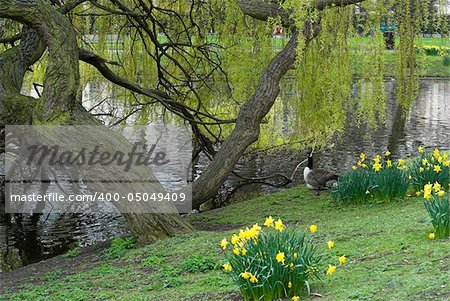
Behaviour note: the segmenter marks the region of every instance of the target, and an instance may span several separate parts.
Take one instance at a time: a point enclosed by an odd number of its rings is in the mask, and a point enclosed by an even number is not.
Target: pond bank
[[[105,258],[106,246],[68,258],[63,255],[1,275],[2,293],[11,300],[157,300],[161,301],[190,300],[200,301],[219,300],[240,300],[237,288],[221,268],[225,258],[218,244],[223,237],[230,237],[240,226],[249,226],[257,222],[261,224],[268,215],[280,218],[287,224],[305,229],[312,223],[319,225],[318,238],[325,242],[330,239],[336,243],[333,253],[347,255],[348,263],[331,276],[312,285],[312,292],[322,295],[321,301],[358,300],[448,300],[450,293],[448,268],[450,244],[448,240],[430,240],[426,237],[433,227],[422,221],[428,216],[419,198],[409,198],[402,202],[364,206],[339,206],[332,202],[327,191],[318,195],[299,186],[284,191],[234,204],[222,209],[190,216],[190,221],[203,230],[177,236],[149,245],[137,247],[127,250],[117,258]]]

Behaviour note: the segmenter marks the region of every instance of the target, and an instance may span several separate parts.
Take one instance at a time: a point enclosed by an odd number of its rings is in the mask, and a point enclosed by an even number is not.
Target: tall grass
[[[383,168],[378,172],[371,172],[371,194],[374,198],[378,200],[387,202],[395,200],[403,200],[406,196],[409,185],[410,184],[408,176],[403,167],[396,162],[389,168]]]
[[[371,199],[372,195],[371,191],[373,191],[372,180],[372,173],[367,171],[363,169],[359,169],[352,172],[346,173],[340,177],[336,185],[334,185],[331,194],[333,199],[340,201],[347,204],[352,203],[354,204],[365,203]]]

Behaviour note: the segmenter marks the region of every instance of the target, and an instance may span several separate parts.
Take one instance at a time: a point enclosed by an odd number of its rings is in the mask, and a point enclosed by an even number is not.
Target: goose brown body
[[[313,168],[313,163],[312,152],[308,158],[308,166],[304,170],[304,180],[306,184],[309,189],[319,190],[328,188],[326,183],[333,180],[338,180],[339,176],[332,172],[325,169],[319,168]]]

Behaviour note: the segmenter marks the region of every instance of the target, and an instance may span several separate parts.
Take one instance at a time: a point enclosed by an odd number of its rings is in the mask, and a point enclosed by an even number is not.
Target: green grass
[[[96,262],[80,262],[76,269],[69,271],[62,271],[55,266],[44,274],[33,274],[35,281],[24,279],[5,296],[10,300],[162,300],[166,301],[185,300],[235,300],[239,294],[229,274],[224,273],[220,266],[227,260],[218,244],[222,238],[229,237],[241,226],[250,226],[254,223],[263,221],[266,216],[271,215],[275,218],[280,218],[290,227],[298,226],[304,229],[311,224],[318,224],[317,234],[322,241],[334,240],[336,247],[330,251],[337,255],[347,255],[347,264],[330,276],[324,277],[323,282],[314,282],[311,291],[322,295],[321,301],[362,300],[449,300],[450,293],[448,265],[450,244],[448,240],[428,240],[427,235],[433,229],[430,223],[424,223],[427,213],[420,198],[409,198],[405,201],[369,206],[336,206],[331,200],[329,193],[324,192],[319,196],[303,187],[297,187],[274,194],[234,204],[226,208],[189,217],[194,224],[215,231],[197,231],[160,241],[154,244],[125,250],[120,258],[107,258],[103,256]],[[308,299],[304,294],[302,300]],[[323,251],[327,248],[324,242]]]
[[[419,66],[420,76],[425,77],[450,77],[450,68],[444,65],[444,58],[439,56],[433,56],[428,55],[424,56],[421,56],[418,63]],[[397,55],[393,52],[386,51],[385,56],[385,71],[384,76],[388,77],[392,77],[396,76],[395,65],[396,67],[396,59]],[[441,46],[450,48],[450,38],[419,38],[421,46]],[[361,66],[362,58],[365,54],[364,52],[352,54],[353,58],[352,63],[353,69],[356,76],[360,76],[364,73]],[[370,38],[364,37],[360,37],[356,38],[349,38],[349,43],[352,48],[357,48],[368,44]],[[286,45],[288,40],[284,37],[280,38],[273,37],[272,44],[275,49],[280,50]],[[219,43],[216,36],[212,35],[207,35],[207,42]],[[122,45],[107,44],[107,48],[111,50],[122,49]],[[243,41],[240,47],[250,47],[251,43],[246,44]],[[164,43],[167,39],[162,34],[159,38]],[[398,45],[398,38],[396,41],[396,45]]]
[[[423,77],[450,77],[450,68],[444,65],[444,58],[440,56],[425,56],[423,55],[418,58],[418,74]],[[396,53],[387,51],[384,55],[384,76],[389,77],[395,77],[397,73],[396,68],[396,64],[397,57]],[[362,63],[365,55],[364,52],[353,54],[352,63],[353,71],[356,76],[361,76],[365,74]]]

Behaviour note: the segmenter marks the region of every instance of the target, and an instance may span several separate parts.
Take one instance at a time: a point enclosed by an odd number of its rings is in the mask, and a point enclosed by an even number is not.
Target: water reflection
[[[389,149],[395,157],[407,157],[416,153],[417,146],[422,145],[430,150],[436,147],[445,150],[450,149],[450,82],[446,80],[423,80],[420,84],[420,91],[418,99],[405,116],[395,100],[395,81],[385,83],[388,94],[387,121],[386,125],[371,133],[364,127],[358,127],[350,121],[343,136],[334,142],[334,147],[318,154],[318,165],[334,170],[341,173],[350,169],[360,152],[365,152],[369,157]],[[114,236],[127,233],[123,219],[120,215],[110,214],[73,214],[71,215],[57,215],[1,216],[0,221],[0,266],[13,268],[19,265],[38,261],[66,251],[75,246],[85,246],[109,239]],[[298,151],[281,150],[268,154],[256,156],[248,162],[238,164],[237,170],[248,177],[263,176],[277,172],[289,175],[296,164],[304,158],[304,152]],[[224,187],[224,191],[231,191],[240,181],[235,177],[231,177]],[[199,159],[194,168],[198,174],[208,165],[206,159]],[[274,188],[256,185],[246,188],[252,191],[268,191]],[[287,123],[289,106],[285,106],[285,111],[279,121]],[[294,184],[301,182],[301,170],[295,179]],[[91,88],[87,93],[94,93]]]
[[[395,102],[395,82],[388,82],[386,86],[388,93],[387,120],[386,125],[381,127],[373,133],[368,133],[363,127],[359,128],[351,123],[347,126],[346,132],[340,140],[336,141],[336,147],[320,154],[321,166],[332,168],[339,172],[344,172],[354,165],[357,156],[360,152],[364,152],[370,156],[376,155],[389,149],[395,158],[406,157],[417,154],[417,147],[421,145],[428,149],[438,148],[444,150],[450,149],[450,82],[446,80],[428,80],[421,81],[419,95],[417,101],[413,103],[410,110],[404,115],[402,108]]]

